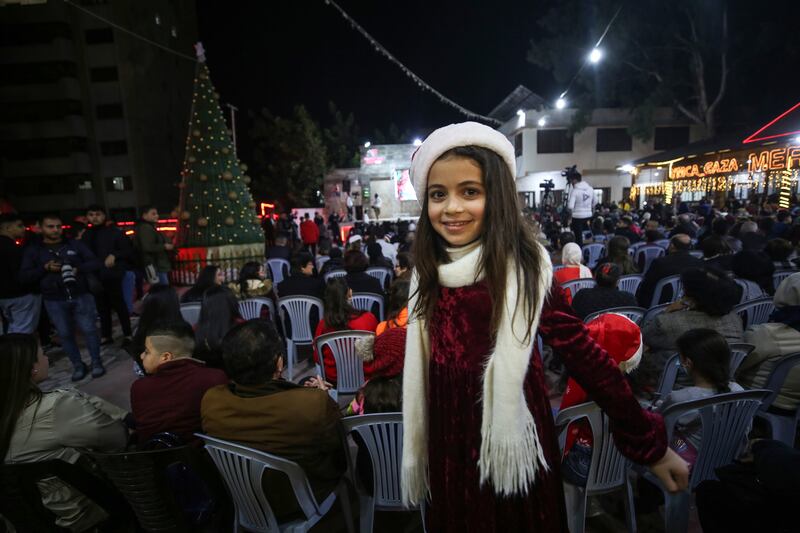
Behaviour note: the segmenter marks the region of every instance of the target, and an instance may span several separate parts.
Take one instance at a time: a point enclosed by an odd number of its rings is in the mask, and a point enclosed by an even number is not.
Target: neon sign
[[[781,148],[776,148],[769,150],[765,150],[759,153],[751,153],[748,157],[748,172],[752,173],[761,171],[784,170],[791,169],[793,160],[796,163],[800,158],[800,146],[794,145]]]
[[[385,157],[380,157],[378,150],[376,148],[368,149],[363,159],[363,163],[366,165],[377,165],[381,164],[385,161]]]
[[[701,165],[697,164],[678,166],[673,166],[670,172],[670,179],[682,179],[699,177],[703,177],[711,175],[735,172],[739,171],[739,166],[738,161],[734,158],[730,158],[707,162]]]

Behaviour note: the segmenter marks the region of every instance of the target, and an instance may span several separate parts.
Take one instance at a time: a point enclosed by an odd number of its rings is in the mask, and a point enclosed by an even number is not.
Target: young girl
[[[657,406],[661,412],[672,404],[709,397],[717,394],[744,390],[738,383],[730,381],[729,374],[731,353],[727,340],[717,331],[710,329],[693,329],[682,334],[676,341],[681,364],[693,382],[693,386],[673,391],[666,396]],[[702,428],[699,412],[693,412],[685,415],[678,420],[677,429],[678,440],[670,443],[684,459],[693,465],[702,437]]]
[[[534,353],[536,331],[560,354],[571,376],[610,416],[619,450],[635,461],[649,465],[671,491],[687,487],[687,465],[667,447],[662,419],[641,409],[623,377],[605,352],[590,338],[582,322],[574,316],[562,289],[552,286],[552,267],[546,252],[526,226],[518,206],[514,149],[503,134],[480,124],[469,122],[444,127],[431,134],[413,156],[411,174],[417,196],[423,203],[414,247],[416,266],[413,276],[403,381],[404,446],[402,464],[402,494],[404,502],[417,503],[428,498],[428,531],[490,532],[499,531],[564,531],[566,524],[559,468],[559,455],[540,357]]]

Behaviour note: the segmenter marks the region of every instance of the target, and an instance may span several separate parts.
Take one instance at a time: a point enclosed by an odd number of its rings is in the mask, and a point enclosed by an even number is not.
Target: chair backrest
[[[646,324],[660,314],[663,313],[670,304],[666,303],[668,304],[663,304],[651,307],[647,311],[642,321],[642,325]]]
[[[627,292],[635,296],[639,286],[642,282],[643,276],[642,274],[629,274],[631,275],[620,276],[618,283],[618,290],[622,291]]]
[[[326,284],[331,279],[339,277],[344,277],[348,274],[345,270],[341,269],[337,269],[335,270],[328,271],[323,277]]]
[[[597,243],[593,243],[582,246],[584,264],[589,268],[592,269],[596,266],[605,248],[604,244]]]
[[[337,396],[343,394],[352,394],[358,391],[365,381],[363,366],[364,360],[355,352],[355,344],[358,339],[375,336],[373,332],[356,330],[329,333],[319,336],[314,340],[318,355],[322,354],[325,347],[329,348],[334,358],[337,375],[337,381],[336,386]],[[325,377],[324,372],[325,364],[320,364],[323,379]]]
[[[392,278],[394,274],[392,270],[386,267],[371,267],[366,270],[367,274],[375,278],[380,282],[382,287],[384,290],[388,288],[388,285]]]
[[[269,313],[270,320],[275,320],[276,316],[274,303],[268,298],[258,298],[250,298],[239,302],[239,309],[240,313],[245,320],[257,319],[261,317],[262,308],[266,306]]]
[[[667,360],[661,374],[658,387],[656,393],[657,394],[656,399],[662,399],[673,390],[679,373],[681,369],[679,354],[675,353]]]
[[[755,300],[745,302],[734,307],[734,310],[743,321],[743,327],[746,328],[755,325],[766,323],[775,308],[772,297],[766,297]]]
[[[273,258],[271,259],[267,259],[266,263],[268,268],[267,269],[273,282],[273,286],[276,286],[283,281],[284,278],[287,277],[291,269],[291,266],[288,260],[279,258]]]
[[[376,316],[380,322],[384,320],[384,299],[382,295],[373,293],[360,292],[352,294],[352,304],[355,309],[364,311],[375,312],[374,307],[377,306],[377,311]]]
[[[756,283],[752,281],[739,278],[734,278],[734,280],[738,285],[742,287],[742,296],[739,303],[744,303],[763,298],[766,296],[762,288]]]
[[[291,485],[300,508],[307,520],[320,516],[320,509],[311,489],[307,476],[298,464],[265,452],[227,441],[201,434],[197,434],[205,443],[205,447],[221,474],[233,499],[236,511],[236,523],[249,531],[268,533],[279,533],[280,529],[274,513],[262,488],[262,478],[267,469],[284,473]]]
[[[587,316],[583,321],[587,324],[596,318],[604,314],[611,313],[619,314],[627,317],[638,325],[640,325],[647,311],[646,309],[638,307],[627,306],[621,307],[611,308],[593,313]]]
[[[783,386],[789,371],[800,363],[800,353],[795,353],[784,356],[771,367],[770,374],[764,386],[770,393],[764,400],[761,410],[766,411],[772,404],[780,392]]]
[[[328,256],[318,256],[315,263],[318,272],[322,269],[323,265],[331,258]]]
[[[782,281],[791,275],[798,272],[797,270],[778,270],[773,273],[773,286],[776,291]]]
[[[180,304],[180,311],[182,316],[184,320],[194,327],[199,321],[200,314],[201,310],[201,303],[197,302],[192,302],[188,303],[184,303]]]
[[[561,287],[570,292],[572,299],[581,290],[585,288],[594,288],[596,285],[596,281],[592,278],[582,278],[571,280],[561,284]]]
[[[739,451],[755,414],[768,394],[767,390],[750,390],[748,391],[720,394],[707,398],[674,404],[666,408],[662,413],[667,431],[668,442],[672,442],[673,433],[677,422],[683,415],[695,411],[699,411],[702,427],[702,436],[696,461],[690,475],[690,488],[694,489],[701,481],[716,478],[715,468],[731,463]]]
[[[572,422],[585,418],[589,421],[593,437],[592,458],[586,486],[587,492],[608,490],[626,484],[626,472],[629,462],[619,451],[614,444],[609,425],[608,417],[603,412],[594,402],[590,402],[565,409],[558,413],[555,424],[565,429]]]
[[[702,251],[700,250],[692,250],[688,251],[689,255],[699,259],[703,259],[704,255]]]
[[[401,462],[403,446],[403,432],[402,413],[380,413],[342,418],[342,423],[346,434],[357,433],[365,444],[372,464],[373,484],[373,495],[376,507],[388,508],[405,509],[401,501],[400,482]],[[360,476],[355,476],[356,481],[360,480]]]
[[[652,243],[663,248],[666,250],[669,247],[670,241],[669,239],[663,239],[655,241]]]
[[[305,296],[291,296],[278,299],[278,307],[281,319],[285,322],[287,317],[291,325],[291,340],[294,342],[311,342],[313,339],[315,325],[310,324],[311,316],[311,310],[317,308],[319,318],[322,319],[324,306],[322,300],[313,297]]]
[[[182,509],[175,498],[175,488],[170,486],[167,470],[174,465],[192,465],[192,472],[203,480],[200,455],[201,451],[192,447],[182,446],[180,447],[131,452],[113,453],[90,452],[91,457],[119,491],[123,494],[133,510],[142,529],[146,531],[189,531],[189,525],[184,518]]]
[[[607,235],[600,234],[592,235],[592,239],[594,243],[605,243],[608,239]]]
[[[668,276],[662,279],[656,284],[653,295],[653,298],[651,302],[651,308],[661,304],[664,296],[665,288],[669,287],[671,291],[671,301],[675,301],[682,295],[682,284],[680,280],[680,275],[671,275],[673,276]]]
[[[755,345],[744,343],[730,343],[731,356],[730,363],[730,380],[735,381],[734,377],[738,369],[747,356],[755,349]]]
[[[653,261],[657,258],[665,255],[665,249],[661,247],[652,245],[646,245],[641,247],[636,251],[635,262],[643,273],[646,273]]]

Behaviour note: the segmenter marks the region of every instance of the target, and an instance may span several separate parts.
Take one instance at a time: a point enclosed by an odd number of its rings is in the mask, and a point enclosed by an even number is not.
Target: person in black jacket
[[[129,239],[114,225],[106,225],[106,213],[103,207],[96,205],[90,205],[87,209],[87,218],[91,226],[86,232],[82,240],[99,260],[103,261],[103,266],[99,272],[99,277],[103,290],[95,298],[101,322],[101,345],[113,343],[111,309],[116,311],[124,336],[128,342],[132,336],[131,321],[122,291],[122,281],[127,271],[132,268],[133,254],[133,248]]]
[[[277,292],[280,297],[295,296],[308,296],[323,299],[325,287],[324,280],[314,276],[314,262],[311,254],[306,251],[299,251],[294,256],[292,260],[292,270],[291,275],[280,283],[277,288]]]
[[[655,259],[651,265],[637,291],[637,299],[641,307],[650,308],[657,283],[668,276],[678,275],[688,268],[703,266],[703,261],[689,254],[691,243],[690,237],[685,234],[677,234],[670,239],[670,244],[666,256]],[[665,300],[657,303],[667,303]],[[675,295],[669,295],[674,299]]]
[[[0,214],[0,273],[0,312],[8,330],[3,333],[33,333],[37,328],[41,310],[41,296],[33,285],[22,284],[18,279],[23,257],[23,248],[16,243],[25,236],[25,227],[20,216],[15,213]]]
[[[338,247],[331,247],[329,254],[329,260],[325,262],[320,270],[320,276],[323,276],[329,272],[335,270],[344,270],[344,264],[342,254],[342,250]]]
[[[281,233],[275,238],[275,245],[268,248],[266,252],[266,257],[269,259],[281,259],[290,260],[291,252],[290,248],[287,245],[287,234]]]
[[[617,285],[622,271],[620,267],[613,263],[606,263],[599,266],[595,273],[596,287],[583,289],[577,292],[572,301],[572,306],[577,316],[583,320],[589,315],[598,311],[619,307],[638,306],[635,296],[630,293],[618,290]]]
[[[384,291],[379,280],[369,275],[365,272],[369,264],[367,257],[361,252],[354,250],[350,250],[344,254],[344,266],[347,273],[345,279],[348,286],[354,293],[374,293],[383,296]]]
[[[81,358],[81,354],[75,338],[75,325],[82,330],[92,361],[91,373],[94,378],[105,374],[100,352],[100,340],[95,324],[97,313],[94,299],[89,290],[89,284],[86,274],[99,271],[102,264],[81,241],[64,239],[61,218],[56,214],[45,214],[41,219],[42,241],[31,244],[25,251],[19,278],[22,283],[38,283],[48,315],[58,331],[63,347],[74,367],[72,381],[78,381],[84,378],[88,370]]]

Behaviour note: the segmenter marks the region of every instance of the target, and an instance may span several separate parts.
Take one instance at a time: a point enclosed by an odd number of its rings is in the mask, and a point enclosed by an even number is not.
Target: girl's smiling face
[[[427,213],[433,228],[450,246],[461,246],[471,243],[481,236],[486,203],[486,191],[483,183],[482,170],[474,160],[464,157],[454,156],[436,161],[429,170],[427,186]]]

